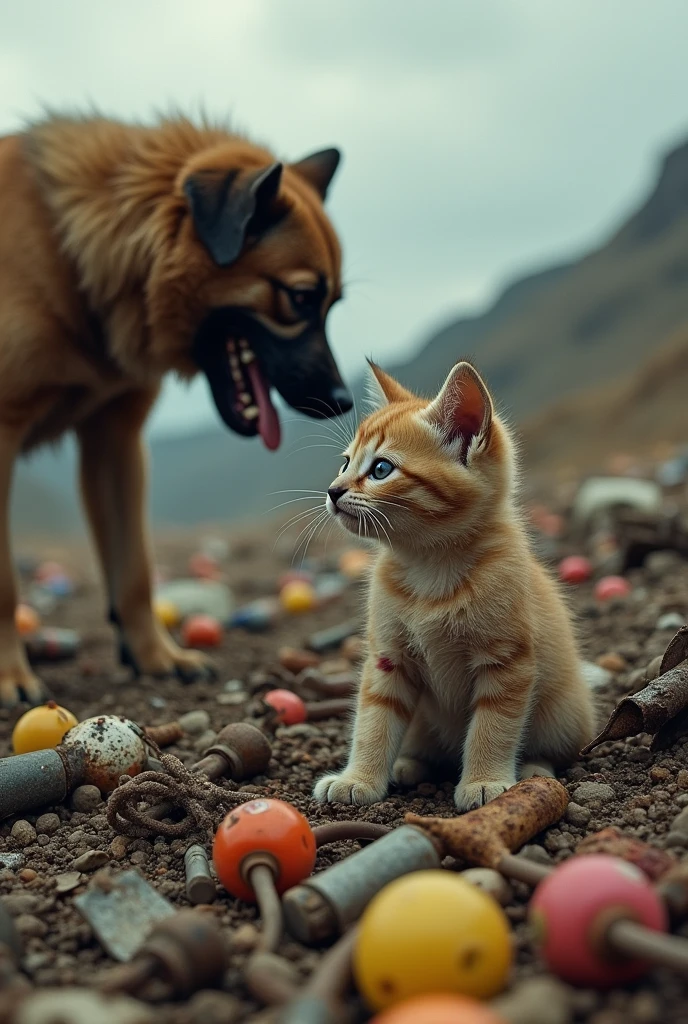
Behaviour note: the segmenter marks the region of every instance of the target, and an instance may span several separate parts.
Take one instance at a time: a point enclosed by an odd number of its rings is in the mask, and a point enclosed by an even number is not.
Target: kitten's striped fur
[[[483,805],[540,765],[569,763],[593,735],[592,698],[583,679],[570,618],[555,581],[533,556],[515,501],[516,458],[508,429],[496,414],[485,385],[472,365],[462,361],[453,368],[437,398],[430,403],[415,396],[371,363],[381,407],[362,422],[328,500],[328,509],[347,530],[359,535],[361,520],[377,530],[382,540],[370,587],[366,660],[360,688],[349,762],[342,772],[320,779],[313,794],[320,800],[367,804],[384,799],[391,779],[412,786],[426,777],[428,762],[446,758],[463,767],[454,800],[460,811]],[[382,458],[395,468],[383,479],[372,478],[370,469]]]

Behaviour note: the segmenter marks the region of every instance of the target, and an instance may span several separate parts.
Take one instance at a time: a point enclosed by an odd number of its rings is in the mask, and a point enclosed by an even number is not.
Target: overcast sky
[[[602,239],[649,188],[661,153],[688,134],[688,4],[681,0],[369,0],[38,0],[0,3],[0,131],[14,131],[46,101],[53,107],[95,105],[116,117],[146,119],[169,104],[233,115],[236,125],[289,159],[335,143],[345,156],[328,205],[344,244],[346,299],[331,315],[333,347],[346,374],[360,371],[364,354],[393,359],[419,345],[433,329],[455,314],[479,310],[510,278],[576,252]],[[202,379],[189,390],[170,384],[154,416],[157,429],[178,429],[214,418]]]

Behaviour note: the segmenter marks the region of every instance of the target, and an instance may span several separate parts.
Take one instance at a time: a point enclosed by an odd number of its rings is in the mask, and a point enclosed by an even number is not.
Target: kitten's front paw
[[[367,781],[347,772],[327,775],[316,783],[313,793],[314,798],[320,802],[333,802],[357,805],[366,805],[375,803],[384,799],[386,795],[386,788],[378,788],[372,785]]]
[[[405,756],[400,756],[395,763],[393,769],[393,778],[396,783],[405,786],[414,786],[429,779],[431,774],[428,764],[422,760]]]
[[[454,793],[454,801],[458,811],[469,811],[480,807],[492,800],[516,784],[515,777],[502,779],[467,783],[460,782],[457,786]]]

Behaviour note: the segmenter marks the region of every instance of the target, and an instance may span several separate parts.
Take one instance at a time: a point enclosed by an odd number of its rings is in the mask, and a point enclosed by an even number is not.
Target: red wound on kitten
[[[394,671],[395,667],[394,663],[389,658],[385,657],[380,657],[377,661],[376,667],[380,670],[386,673],[390,673]]]

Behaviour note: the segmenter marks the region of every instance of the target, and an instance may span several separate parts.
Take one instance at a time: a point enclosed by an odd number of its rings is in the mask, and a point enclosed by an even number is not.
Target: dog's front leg
[[[0,704],[6,708],[14,707],[23,696],[32,703],[38,703],[44,696],[42,684],[30,669],[23,646],[17,634],[15,625],[16,587],[10,547],[9,526],[9,500],[14,462],[21,445],[22,431],[2,425],[0,429]]]
[[[80,467],[82,494],[101,562],[109,599],[111,619],[120,631],[122,660],[138,673],[157,675],[177,674],[184,681],[213,674],[212,662],[202,653],[181,649],[156,619],[152,606],[151,559],[145,519],[146,462],[141,429],[157,395],[155,391],[139,391],[117,398],[93,415],[78,431],[81,458]]]

